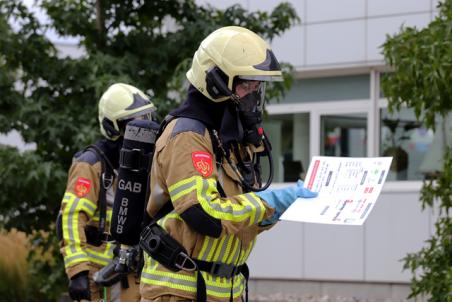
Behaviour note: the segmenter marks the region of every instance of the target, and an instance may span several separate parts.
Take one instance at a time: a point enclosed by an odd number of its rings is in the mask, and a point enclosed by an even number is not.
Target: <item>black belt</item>
[[[207,272],[216,277],[225,277],[229,278],[239,274],[242,272],[242,268],[246,265],[235,266],[231,264],[226,264],[219,262],[211,262],[195,259],[193,259],[194,261],[197,265],[198,269],[202,271]]]
[[[206,287],[204,278],[200,272],[201,271],[207,272],[215,277],[224,277],[231,278],[237,275],[242,274],[245,278],[245,301],[248,302],[248,289],[249,269],[246,263],[242,264],[244,265],[235,266],[231,264],[226,264],[219,262],[211,262],[195,259],[193,259],[197,266],[198,273],[197,278],[197,302],[203,302],[207,301]],[[233,290],[231,286],[231,292],[230,301],[234,300],[233,299]]]

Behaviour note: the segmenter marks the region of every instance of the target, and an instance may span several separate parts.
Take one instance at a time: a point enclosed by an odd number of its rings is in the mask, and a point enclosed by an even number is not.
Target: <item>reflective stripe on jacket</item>
[[[89,262],[103,266],[107,264],[113,257],[113,250],[114,246],[110,243],[104,243],[98,247],[88,244],[85,234],[85,225],[98,227],[100,213],[98,205],[100,185],[101,164],[100,161],[93,161],[92,155],[87,162],[82,155],[80,159],[75,159],[68,173],[68,180],[66,190],[61,205],[61,217],[62,238],[60,245],[64,260],[66,272],[69,278],[82,271],[89,270]],[[111,206],[107,206],[106,229],[108,232],[111,219],[112,210]]]
[[[257,224],[274,213],[273,210],[254,193],[243,193],[237,177],[229,166],[225,163],[217,170],[211,139],[207,130],[197,125],[194,130],[176,131],[178,119],[174,119],[167,127],[157,142],[151,174],[151,193],[147,210],[153,217],[166,202],[172,202],[174,211],[157,221],[170,235],[183,245],[192,258],[213,262],[219,262],[238,266],[245,263],[255,244],[257,234],[264,229]],[[142,298],[146,300],[168,294],[196,300],[196,272],[180,271],[176,273],[170,271],[146,254],[145,264],[141,278],[142,283],[141,292]],[[229,301],[231,290],[235,301],[239,301],[245,286],[244,277],[240,274],[232,278],[215,277],[206,272],[202,272],[206,283],[208,301]],[[180,216],[185,210],[197,204],[201,205],[202,210],[212,217],[220,220],[222,229],[220,237],[216,238],[202,235],[192,230]],[[207,152],[212,158],[210,173],[201,173],[195,166],[194,153]],[[221,183],[227,197],[221,197],[217,189],[217,180]],[[210,165],[208,160],[204,165]]]

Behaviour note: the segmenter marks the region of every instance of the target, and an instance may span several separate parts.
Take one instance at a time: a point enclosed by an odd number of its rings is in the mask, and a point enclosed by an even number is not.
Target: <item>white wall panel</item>
[[[336,22],[323,24],[307,25],[307,55],[307,60],[306,65],[328,64],[354,62],[359,61],[364,61],[365,55],[365,20],[358,21]]]
[[[291,63],[294,67],[298,67],[304,65],[304,31],[302,26],[294,26],[286,32],[280,37],[277,37],[272,40],[271,46],[278,60],[278,61]]]
[[[398,14],[418,12],[428,12],[431,8],[431,0],[367,0],[368,16],[376,16],[394,14]]]
[[[255,247],[248,261],[250,269],[250,273],[253,278],[291,278],[298,279],[302,278],[302,259],[303,253],[302,248],[302,230],[303,224],[294,222],[280,222],[271,229],[260,234]]]
[[[235,4],[240,4],[243,8],[248,9],[249,7],[249,1],[247,0],[221,0],[217,1],[207,0],[195,0],[196,4],[201,5],[206,5],[208,4],[219,9],[225,9]]]
[[[419,194],[415,193],[389,193],[381,195],[377,204],[376,204],[365,225],[365,265],[366,271],[365,280],[370,281],[383,281],[402,282],[409,281],[410,275],[409,271],[402,271],[403,263],[399,260],[406,256],[407,253],[418,251],[422,246],[424,241],[429,237],[430,219],[429,211],[421,212],[419,198]]]
[[[430,13],[424,13],[420,14],[408,15],[400,16],[368,19],[367,46],[367,60],[378,60],[383,59],[380,46],[383,44],[386,39],[386,34],[392,35],[399,32],[402,25],[407,26],[421,28],[427,25],[430,21],[431,16]]]
[[[439,11],[437,10],[433,10],[431,13],[431,18],[432,22],[438,15],[439,17]]]
[[[305,224],[304,243],[304,278],[309,279],[342,280],[362,280],[364,276],[363,257],[364,253],[363,236],[363,227],[357,226],[345,226],[312,224]]]
[[[260,10],[261,11],[272,11],[276,6],[282,2],[281,0],[264,0],[266,1],[258,0],[249,0],[249,10],[252,11]],[[304,14],[304,6],[305,0],[299,0],[295,1],[287,1],[293,6],[296,11],[298,15],[302,20],[303,22]]]
[[[306,23],[324,21],[345,19],[356,18],[363,18],[365,15],[365,1],[361,0],[343,0],[339,1],[335,0],[307,0],[306,11],[307,16]]]

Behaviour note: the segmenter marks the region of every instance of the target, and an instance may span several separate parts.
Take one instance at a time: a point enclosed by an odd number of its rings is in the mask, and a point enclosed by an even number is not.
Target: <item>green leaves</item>
[[[436,180],[430,180],[426,182],[421,192],[421,200],[423,208],[430,207],[434,208],[438,217],[435,223],[435,234],[430,239],[426,241],[426,245],[418,252],[408,254],[404,259],[404,268],[408,269],[412,272],[413,276],[411,280],[411,292],[410,297],[414,297],[427,294],[430,302],[449,302],[452,298],[452,220],[450,211],[452,206],[452,189],[450,185],[452,182],[452,148],[448,148],[444,160],[444,167],[443,171]]]
[[[0,226],[7,228],[15,227],[29,232],[34,229],[47,229],[51,221],[55,220],[54,216],[58,208],[59,200],[50,199],[49,197],[59,196],[66,180],[66,173],[58,162],[43,162],[41,157],[32,151],[27,151],[19,154],[15,148],[0,148],[0,181],[4,194],[0,194],[0,203],[2,207],[2,215],[0,218]]]
[[[395,68],[394,72],[386,74],[382,79],[382,88],[389,101],[389,108],[396,111],[403,105],[413,107],[418,118],[421,113],[425,114],[425,124],[431,128],[435,128],[435,114],[443,115],[452,109],[452,77],[451,73],[452,67],[452,1],[448,0],[442,4],[439,16],[427,27],[421,30],[403,26],[400,33],[393,36],[388,36],[386,41],[383,45],[383,52],[387,63]]]
[[[129,83],[151,94],[161,118],[185,97],[185,73],[189,68],[192,57],[202,39],[216,28],[227,25],[240,25],[250,28],[270,40],[281,34],[299,20],[290,4],[281,3],[273,12],[248,12],[238,5],[224,10],[196,6],[193,0],[140,1],[134,0],[97,0],[77,1],[41,0],[36,3],[51,17],[48,24],[40,24],[19,0],[0,0],[0,133],[6,133],[13,129],[19,130],[25,141],[36,143],[36,150],[21,152],[14,148],[0,148],[0,227],[9,229],[13,227],[30,232],[34,230],[49,230],[56,218],[64,190],[68,170],[73,154],[100,137],[97,116],[97,102],[107,87],[116,82]],[[39,301],[57,296],[63,283],[64,273],[60,258],[56,258],[60,263],[52,263],[35,258],[31,263],[32,273],[36,279],[29,295]],[[49,41],[43,33],[52,28],[59,34],[78,38],[86,55],[80,58],[61,57],[57,54],[55,45]],[[49,237],[38,236],[33,249],[54,246],[51,251],[53,259],[58,255],[56,240],[52,233]],[[290,83],[291,76],[286,73],[286,82],[276,84],[269,96],[279,98]]]
[[[446,0],[440,6],[439,16],[425,28],[421,30],[414,28],[402,28],[400,33],[388,38],[383,47],[383,52],[387,63],[394,68],[394,72],[389,73],[382,78],[382,87],[385,94],[388,98],[388,105],[391,110],[398,110],[404,105],[414,108],[416,115],[429,128],[435,128],[435,122],[438,115],[446,116],[452,109],[452,0]],[[408,254],[404,259],[404,268],[409,269],[412,273],[410,298],[426,295],[429,302],[447,302],[452,301],[452,219],[451,215],[452,199],[452,151],[450,147],[444,154],[444,166],[441,173],[434,179],[427,180],[421,191],[421,201],[423,210],[427,207],[432,208],[437,212],[438,218],[435,223],[435,233],[420,251]],[[405,126],[408,130],[414,128],[414,124]]]

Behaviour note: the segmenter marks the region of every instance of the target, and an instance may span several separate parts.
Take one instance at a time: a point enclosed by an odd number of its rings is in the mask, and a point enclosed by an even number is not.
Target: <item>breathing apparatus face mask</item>
[[[265,94],[265,82],[249,81],[239,81],[236,86],[236,92],[240,94],[240,90],[249,91],[249,92],[238,100],[237,107],[241,123],[242,123],[244,134],[243,142],[258,146],[261,144],[263,135],[262,116]]]

